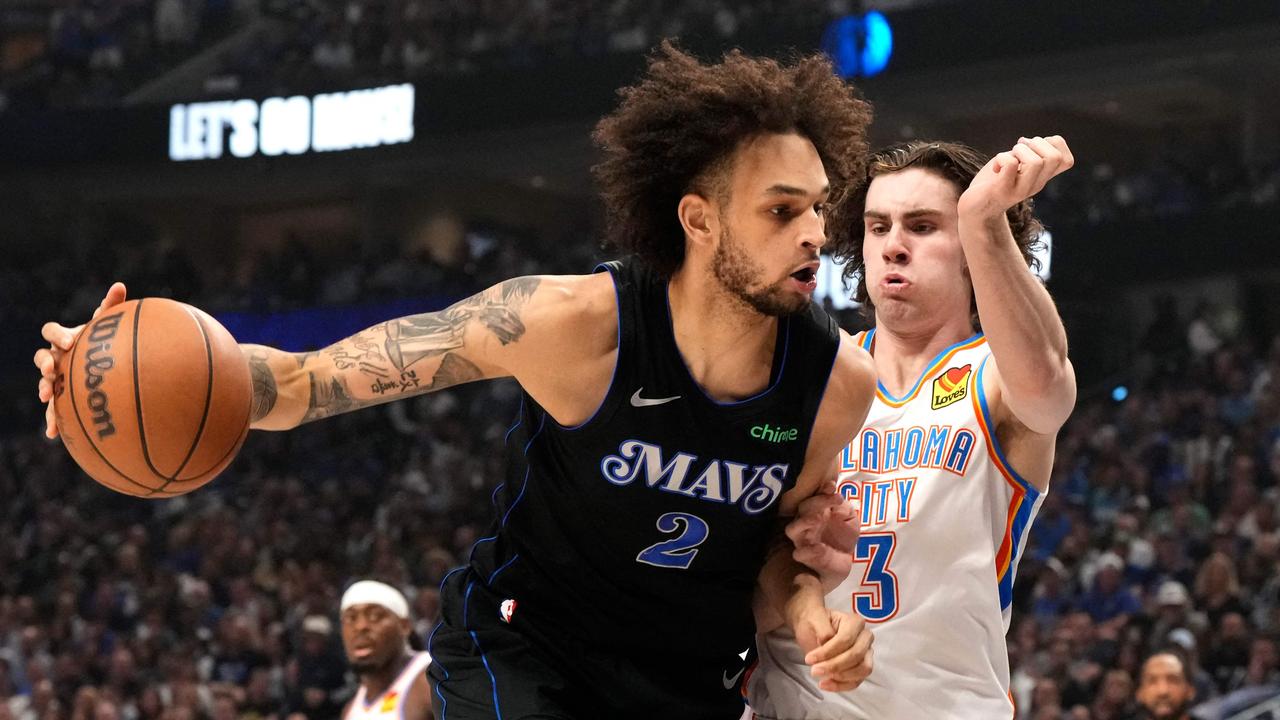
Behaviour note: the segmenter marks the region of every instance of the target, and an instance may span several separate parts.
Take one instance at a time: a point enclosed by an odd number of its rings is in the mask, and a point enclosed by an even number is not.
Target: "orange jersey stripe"
[[[946,365],[956,353],[976,347],[986,341],[985,336],[980,335],[971,341],[953,348],[930,365],[922,374],[916,384],[905,398],[895,400],[889,397],[881,388],[877,387],[877,398],[883,403],[891,407],[897,408],[905,405],[915,398],[926,384],[926,380],[933,376],[938,370]]]

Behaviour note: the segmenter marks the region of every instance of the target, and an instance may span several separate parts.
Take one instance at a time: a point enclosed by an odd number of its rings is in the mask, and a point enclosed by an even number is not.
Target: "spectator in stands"
[[[1197,694],[1189,679],[1185,657],[1181,651],[1175,648],[1164,648],[1150,655],[1143,663],[1135,698],[1142,714],[1137,717],[1152,720],[1192,720],[1188,711]]]
[[[1081,600],[1080,607],[1088,613],[1095,622],[1123,626],[1130,617],[1140,612],[1141,606],[1138,600],[1129,589],[1123,586],[1122,581],[1125,564],[1123,559],[1113,552],[1103,553],[1096,561],[1093,587]]]
[[[1250,631],[1242,615],[1237,612],[1228,612],[1220,616],[1219,623],[1215,626],[1217,630],[1215,642],[1211,645],[1204,661],[1205,669],[1213,678],[1219,693],[1228,693],[1243,686],[1249,664],[1250,644]]]
[[[1242,597],[1237,576],[1235,564],[1231,557],[1224,552],[1214,552],[1204,561],[1196,578],[1195,591],[1198,608],[1206,613],[1211,625],[1218,625],[1226,614],[1248,616],[1249,612],[1248,602]]]

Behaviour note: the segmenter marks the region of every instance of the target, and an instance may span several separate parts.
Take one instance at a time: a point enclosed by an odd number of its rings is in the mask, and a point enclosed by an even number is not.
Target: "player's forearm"
[[[770,554],[758,578],[754,607],[757,631],[762,634],[791,623],[803,608],[813,606],[820,607],[824,605],[824,593],[819,579],[813,571],[792,558],[793,547],[789,540],[778,544]]]
[[[500,283],[442,310],[394,319],[368,328],[316,352],[290,353],[259,345],[240,345],[251,367],[254,391],[251,420],[255,429],[284,430],[317,419],[481,379],[508,376],[506,369],[520,361],[513,348],[526,332],[523,313],[542,279],[524,276]]]
[[[385,333],[385,323],[362,331],[316,352],[291,353],[259,345],[241,345],[250,367],[254,394],[251,410],[252,428],[268,430],[286,430],[311,421],[389,401],[406,394],[416,394],[432,388],[419,380],[418,370],[399,370],[378,341]],[[442,355],[434,363],[426,362],[439,374]]]
[[[971,278],[984,334],[999,367],[1005,389],[1013,406],[1020,407],[1019,418],[1033,431],[1054,433],[1070,413],[1075,399],[1074,373],[1069,362],[1065,329],[1049,293],[1028,269],[1014,240],[1004,214],[993,218],[960,216],[959,232]]]
[[[308,400],[308,390],[305,386],[306,373],[302,368],[307,357],[261,345],[241,344],[241,350],[249,365],[252,380],[253,396],[251,404],[251,428],[263,430],[285,430],[301,424]]]

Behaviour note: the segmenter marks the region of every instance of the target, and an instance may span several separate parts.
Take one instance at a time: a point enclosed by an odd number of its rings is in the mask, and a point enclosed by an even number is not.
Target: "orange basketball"
[[[251,380],[247,363],[232,335],[208,314],[182,303],[162,298],[144,298],[111,307],[85,326],[70,351],[61,357],[54,389],[54,406],[61,438],[76,463],[96,481],[118,492],[149,498],[172,497],[190,492],[213,479],[233,461],[246,436],[250,422]]]

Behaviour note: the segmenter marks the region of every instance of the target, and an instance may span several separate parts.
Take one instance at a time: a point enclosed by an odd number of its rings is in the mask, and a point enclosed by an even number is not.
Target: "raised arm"
[[[520,340],[527,332],[527,314],[538,312],[538,303],[546,301],[546,297],[537,297],[542,277],[520,277],[500,283],[443,310],[404,317],[380,323],[313,353],[289,353],[264,346],[247,344],[241,346],[250,366],[254,388],[252,428],[282,430],[340,413],[477,380],[509,376],[521,356]]]
[[[1039,435],[1054,436],[1072,411],[1076,395],[1075,373],[1068,358],[1066,331],[1048,291],[1028,270],[1011,232],[1006,211],[1039,192],[1051,178],[1071,167],[1075,161],[1063,138],[1055,136],[1047,138],[1023,138],[1012,150],[997,154],[977,175],[959,199],[959,232],[983,328],[995,362],[987,377],[1001,401],[997,413],[1005,409],[1027,429]]]

